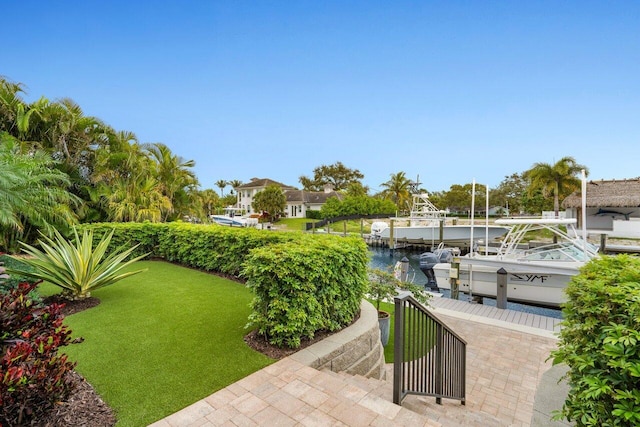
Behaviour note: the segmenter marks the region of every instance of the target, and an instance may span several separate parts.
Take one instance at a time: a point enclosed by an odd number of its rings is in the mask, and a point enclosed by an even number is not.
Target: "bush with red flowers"
[[[73,388],[70,374],[76,364],[67,360],[67,356],[58,352],[59,348],[71,342],[71,332],[64,324],[60,304],[44,305],[33,301],[29,294],[37,284],[20,283],[17,287],[0,294],[0,425],[19,425],[28,424],[37,425],[56,402],[64,401],[69,395]]]

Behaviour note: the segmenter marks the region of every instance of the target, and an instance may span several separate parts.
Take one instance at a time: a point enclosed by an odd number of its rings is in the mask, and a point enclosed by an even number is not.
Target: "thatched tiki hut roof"
[[[617,180],[609,180],[591,181],[587,182],[586,196],[586,207],[640,207],[640,178]],[[562,204],[563,208],[580,208],[582,204],[581,197],[581,191],[577,191],[565,198]]]

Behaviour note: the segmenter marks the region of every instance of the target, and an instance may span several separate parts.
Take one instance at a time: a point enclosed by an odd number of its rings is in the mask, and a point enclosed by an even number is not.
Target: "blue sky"
[[[87,115],[99,117],[117,130],[134,131],[141,142],[163,142],[184,159],[193,159],[202,188],[213,188],[216,180],[269,178],[298,187],[300,175],[312,176],[314,167],[340,162],[365,174],[364,183],[374,191],[393,173],[403,171],[412,178],[418,175],[428,191],[448,190],[451,185],[476,181],[494,188],[508,175],[528,169],[536,162],[552,163],[567,155],[589,167],[592,179],[632,178],[640,176],[640,1],[572,1],[500,2],[442,1],[36,1],[2,1],[0,75],[27,86],[27,99],[72,97]]]

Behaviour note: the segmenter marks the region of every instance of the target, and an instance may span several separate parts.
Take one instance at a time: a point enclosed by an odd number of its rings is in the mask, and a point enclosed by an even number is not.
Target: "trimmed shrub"
[[[358,312],[367,284],[368,251],[362,239],[328,235],[311,235],[300,232],[275,233],[249,228],[236,228],[175,222],[164,224],[93,224],[86,226],[93,230],[95,237],[115,229],[111,245],[136,244],[142,242],[141,246],[153,256],[194,268],[221,273],[239,278],[244,277],[256,294],[249,323],[256,326],[273,344],[298,348],[303,337],[312,338],[317,330],[334,331],[350,323]]]
[[[281,242],[293,241],[304,234],[295,232],[289,233],[275,233],[249,228],[236,228],[214,225],[206,225],[174,222],[172,223],[122,223],[118,224],[104,223],[79,226],[79,230],[88,229],[93,230],[96,240],[114,230],[109,250],[125,245],[140,244],[130,257],[149,253],[149,257],[159,257],[183,265],[208,271],[213,271],[239,277],[242,264],[251,249]]]
[[[70,332],[63,323],[63,316],[60,312],[60,306],[56,304],[45,306],[35,303],[28,295],[35,288],[35,284],[22,283],[0,296],[0,425],[41,425],[42,416],[57,402],[66,400],[73,388],[69,374],[75,365],[67,360],[66,355],[58,354],[58,348],[70,343]]]
[[[264,247],[276,243],[293,240],[301,237],[302,233],[276,233],[250,228],[236,228],[221,226],[214,226],[183,224],[172,224],[164,230],[158,239],[158,255],[169,261],[208,271],[214,271],[238,277],[240,276],[242,265],[250,251],[255,248]]]
[[[131,247],[138,245],[128,257],[133,258],[149,254],[149,256],[157,256],[158,248],[158,237],[168,225],[164,223],[152,223],[148,222],[140,223],[131,223],[100,223],[82,224],[77,226],[77,230],[81,233],[85,230],[93,231],[95,241],[100,241],[113,230],[114,232],[107,250],[110,252],[120,247]]]
[[[640,259],[626,255],[621,255],[614,257],[603,257],[592,261],[583,267],[579,275],[573,278],[567,288],[568,301],[563,308],[564,319],[558,349],[552,352],[554,364],[565,363],[570,368],[567,374],[570,390],[559,417],[564,417],[580,426],[631,426],[640,425]]]
[[[316,331],[323,330],[334,331],[350,323],[358,312],[367,284],[367,269],[368,259],[365,243],[360,239],[353,238],[337,239],[322,235],[322,238],[306,238],[296,242],[278,244],[253,250],[245,263],[243,272],[249,286],[255,293],[249,322],[274,345],[299,348],[302,338],[313,338]]]

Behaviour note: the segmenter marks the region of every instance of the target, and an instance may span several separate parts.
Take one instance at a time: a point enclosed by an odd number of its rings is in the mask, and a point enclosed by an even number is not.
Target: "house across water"
[[[610,238],[640,238],[640,178],[633,179],[588,181],[586,191],[586,229],[589,234],[605,234]],[[562,206],[566,209],[566,218],[577,218],[579,223],[579,228],[582,228],[582,206],[581,191],[576,191],[562,202]]]
[[[307,211],[319,211],[329,198],[334,197],[342,199],[342,195],[329,186],[325,187],[324,191],[318,192],[299,190],[294,187],[269,179],[252,178],[249,183],[243,184],[233,189],[237,192],[237,202],[236,207],[249,215],[257,213],[253,207],[253,197],[259,192],[272,185],[277,185],[281,187],[286,197],[286,201],[285,216],[289,218],[307,218]]]

